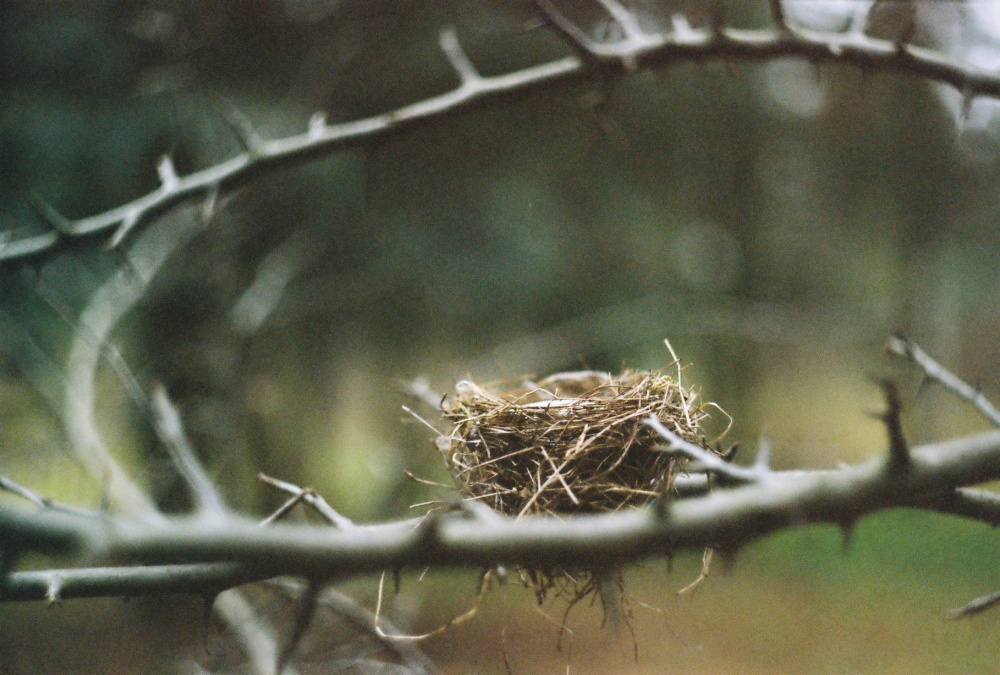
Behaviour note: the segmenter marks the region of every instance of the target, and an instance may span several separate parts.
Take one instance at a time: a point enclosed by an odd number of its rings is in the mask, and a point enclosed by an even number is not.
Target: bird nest
[[[700,423],[708,416],[704,406],[694,405],[695,395],[665,373],[627,371],[618,376],[590,371],[557,374],[512,388],[479,385],[467,380],[458,383],[454,395],[444,402],[444,417],[453,424],[452,433],[439,439],[439,448],[462,495],[486,504],[499,513],[517,518],[532,515],[605,512],[644,504],[658,496],[667,493],[684,460],[663,451],[663,439],[644,422],[652,415],[685,440],[712,451],[700,430]]]
[[[699,425],[708,417],[705,405],[695,405],[695,394],[683,388],[678,381],[661,371],[646,372],[628,371],[616,376],[592,371],[559,373],[536,382],[522,382],[516,386],[480,385],[467,380],[459,382],[442,407],[443,416],[452,426],[451,434],[438,438],[438,446],[463,497],[484,503],[500,514],[518,518],[530,516],[606,512],[645,504],[658,497],[670,497],[675,476],[683,469],[685,459],[665,451],[663,438],[644,422],[652,415],[683,439],[720,455],[705,439]],[[608,584],[583,570],[522,570],[521,577],[536,592],[540,603],[550,591],[575,603]]]

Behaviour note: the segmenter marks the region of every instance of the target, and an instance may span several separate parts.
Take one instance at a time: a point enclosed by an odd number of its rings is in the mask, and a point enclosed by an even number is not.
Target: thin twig
[[[205,472],[194,451],[184,431],[180,415],[168,396],[165,387],[157,384],[150,399],[150,407],[154,417],[154,428],[169,452],[175,466],[188,486],[195,500],[197,511],[201,516],[213,518],[225,517],[229,512],[215,485]]]
[[[375,627],[377,622],[388,634],[398,634],[402,632],[391,622],[385,618],[376,619],[374,612],[358,604],[353,598],[332,588],[324,588],[317,599],[318,606],[327,608],[359,628],[364,630],[402,660],[414,675],[423,675],[435,671],[433,663],[410,641],[385,639]],[[302,592],[302,584],[286,579],[277,579],[266,582],[270,585],[277,588],[290,598],[298,598]]]
[[[685,440],[667,428],[655,416],[651,416],[645,420],[645,424],[649,426],[670,443],[665,450],[679,452],[701,464],[707,469],[738,482],[757,482],[767,475],[766,466],[763,471],[760,467],[746,468],[726,462],[721,457]]]
[[[947,369],[931,357],[913,342],[902,336],[894,336],[889,339],[888,348],[890,352],[907,358],[923,370],[925,375],[928,379],[938,383],[964,400],[970,403],[994,425],[1000,428],[1000,412],[986,397],[981,391],[973,387]]]
[[[149,222],[151,218],[190,198],[233,190],[254,178],[320,158],[345,147],[359,144],[423,121],[441,118],[485,100],[503,101],[512,93],[588,79],[606,77],[609,72],[623,75],[638,67],[664,68],[683,61],[755,61],[797,57],[816,63],[843,63],[871,70],[900,72],[951,85],[965,96],[1000,98],[1000,74],[953,61],[946,54],[910,45],[901,50],[895,41],[873,39],[859,33],[842,34],[798,29],[744,30],[708,27],[656,32],[629,31],[634,19],[618,2],[604,1],[605,8],[632,18],[621,24],[627,38],[609,43],[581,39],[585,34],[543,2],[539,3],[551,23],[584,48],[589,57],[571,56],[493,77],[476,76],[458,56],[457,43],[446,32],[441,47],[463,79],[456,89],[373,117],[331,125],[313,123],[301,134],[269,141],[260,139],[242,114],[227,105],[223,113],[247,149],[225,161],[184,176],[172,175],[153,191],[129,203],[95,215],[77,219],[67,218],[45,203],[38,207],[50,230],[4,242],[0,248],[0,259],[35,255],[51,249],[69,238],[118,232],[113,243],[121,241],[125,234]]]
[[[949,611],[947,616],[952,619],[967,618],[975,615],[999,605],[1000,605],[1000,590],[991,594],[979,597],[960,607]]]
[[[340,514],[327,503],[323,497],[310,488],[302,488],[293,484],[262,474],[258,474],[258,479],[283,491],[293,495],[292,507],[299,500],[304,501],[311,506],[331,525],[338,529],[349,529],[355,527],[353,521]]]
[[[52,509],[68,513],[92,517],[101,517],[101,512],[58,503],[49,498],[42,497],[33,491],[5,476],[0,475],[0,489],[17,495],[22,498],[27,500],[41,508]]]

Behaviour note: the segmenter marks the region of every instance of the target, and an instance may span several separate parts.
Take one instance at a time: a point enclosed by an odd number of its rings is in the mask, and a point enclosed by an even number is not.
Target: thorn
[[[847,555],[850,551],[852,545],[855,526],[855,521],[853,520],[843,520],[839,525],[842,535],[842,540],[841,551],[843,555]]]
[[[498,565],[493,568],[494,574],[498,581],[498,585],[503,586],[508,582],[508,575],[507,571],[505,567],[501,565]]]
[[[603,607],[604,613],[602,627],[607,624],[612,630],[616,631],[626,624],[625,616],[622,608],[623,598],[615,583],[618,573],[603,571],[596,572],[598,596]]]
[[[316,138],[322,135],[326,129],[327,125],[327,114],[323,111],[317,111],[310,118],[308,129],[308,135],[312,138]]]
[[[203,224],[209,222],[214,215],[216,207],[218,203],[219,193],[219,188],[217,184],[210,188],[202,205],[200,216]]]
[[[139,223],[142,213],[141,209],[130,209],[126,214],[105,247],[109,250],[116,248],[136,225]]]
[[[576,25],[564,15],[548,0],[535,0],[535,5],[542,13],[547,24],[551,26],[563,39],[583,63],[592,66],[598,62],[595,51],[597,44]]]
[[[47,606],[51,607],[60,602],[60,598],[63,582],[62,576],[54,573],[49,577],[45,595]]]
[[[789,30],[783,7],[783,0],[769,0],[769,5],[771,16],[777,30],[782,33],[787,33]]]
[[[739,546],[735,545],[728,545],[724,547],[715,547],[714,550],[721,564],[723,574],[731,572],[735,565],[735,562],[740,550]]]
[[[157,167],[158,176],[161,182],[161,190],[164,192],[171,192],[176,189],[179,179],[173,162],[170,156],[166,154],[161,157]]]
[[[711,35],[716,38],[722,37],[725,29],[725,20],[724,11],[719,0],[710,0],[706,11],[707,25]]]
[[[899,55],[904,56],[908,55],[907,46],[913,39],[916,29],[915,13],[910,12],[906,21],[902,28],[898,37],[895,42],[896,51]]]
[[[48,225],[61,234],[66,235],[71,235],[75,234],[72,221],[64,216],[57,210],[36,194],[32,193],[30,197],[30,202],[38,214]]]
[[[475,499],[463,500],[458,503],[458,508],[475,520],[484,523],[494,523],[504,520],[502,516],[487,505]]]
[[[1000,605],[1000,591],[974,599],[960,608],[950,610],[946,613],[946,617],[952,620],[972,616],[995,606]]]
[[[769,471],[769,462],[771,451],[771,444],[766,436],[761,436],[758,447],[758,452],[754,460],[753,467],[763,472]]]
[[[671,28],[673,41],[677,43],[685,43],[695,41],[699,36],[699,32],[693,28],[687,16],[682,13],[674,13],[671,17]]]
[[[474,65],[463,49],[458,39],[456,30],[452,27],[441,29],[439,37],[439,44],[445,55],[459,76],[463,86],[470,86],[482,80]]]
[[[427,550],[431,550],[437,547],[439,530],[442,518],[439,511],[429,511],[417,527],[418,540],[421,547]]]
[[[910,463],[910,457],[907,443],[903,434],[900,416],[902,407],[899,398],[897,387],[891,380],[884,379],[881,383],[886,400],[886,410],[879,416],[885,424],[889,438],[889,475],[902,475],[908,470]]]
[[[908,338],[901,332],[895,332],[888,339],[886,347],[890,353],[901,356],[907,356],[910,352],[910,345],[912,344]]]
[[[252,158],[262,155],[264,141],[257,132],[248,116],[227,99],[220,96],[214,98],[218,104],[220,113],[235,135],[240,144]]]
[[[971,116],[971,110],[976,97],[966,86],[961,93],[961,103],[958,115],[956,121],[956,139],[958,139],[963,133]]]

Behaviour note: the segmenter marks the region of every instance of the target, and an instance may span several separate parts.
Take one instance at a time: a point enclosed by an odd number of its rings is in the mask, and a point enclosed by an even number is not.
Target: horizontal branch
[[[251,521],[206,522],[202,520],[176,520],[165,524],[110,518],[99,521],[52,511],[28,513],[11,509],[0,510],[0,546],[69,553],[82,548],[110,559],[148,562],[239,563],[255,578],[287,573],[332,578],[379,570],[432,565],[491,567],[501,563],[537,567],[606,568],[650,556],[709,546],[735,548],[780,529],[811,523],[849,524],[869,513],[892,507],[932,508],[961,486],[1000,478],[1000,431],[912,449],[907,471],[896,474],[885,456],[861,465],[837,470],[763,473],[754,483],[668,503],[665,509],[643,508],[614,513],[557,518],[479,518],[467,513],[338,530],[328,527],[276,524],[264,529]],[[9,578],[38,594],[44,581],[17,573]]]
[[[68,238],[111,233],[113,245],[160,213],[187,199],[230,190],[255,178],[320,158],[342,149],[421,123],[461,111],[481,102],[502,100],[510,95],[549,86],[613,75],[623,76],[639,68],[665,68],[682,61],[755,61],[797,57],[817,63],[840,63],[872,70],[905,73],[954,86],[967,100],[981,96],[1000,99],[1000,75],[956,62],[936,51],[867,37],[859,33],[843,34],[794,29],[784,26],[774,30],[694,29],[682,21],[671,31],[635,34],[620,42],[587,42],[587,57],[577,54],[498,76],[481,76],[461,49],[453,31],[442,31],[441,48],[461,80],[454,90],[364,119],[329,125],[322,115],[316,115],[305,133],[275,140],[262,140],[241,116],[234,126],[243,140],[244,151],[220,163],[184,176],[177,175],[169,157],[159,162],[160,188],[130,202],[97,215],[70,220],[46,204],[39,204],[39,212],[50,228],[47,232],[21,237],[12,234],[0,244],[0,259],[23,257],[45,252]]]
[[[106,567],[18,572],[9,574],[0,590],[0,600],[5,602],[24,601],[58,601],[72,599],[98,597],[125,597],[182,593],[213,595],[237,585],[266,578],[249,572],[242,564],[230,562],[121,567]]]

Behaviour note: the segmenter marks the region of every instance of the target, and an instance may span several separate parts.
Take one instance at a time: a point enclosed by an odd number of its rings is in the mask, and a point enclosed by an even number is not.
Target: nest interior
[[[463,496],[479,501],[508,516],[612,511],[643,504],[661,494],[667,494],[683,460],[662,451],[663,439],[643,422],[652,414],[684,439],[713,452],[698,426],[707,416],[704,406],[695,405],[695,395],[662,371],[626,371],[618,376],[591,371],[555,374],[537,382],[523,382],[513,387],[478,385],[468,380],[459,382],[453,395],[445,403],[444,416],[452,425],[452,434],[439,438],[439,447]]]

